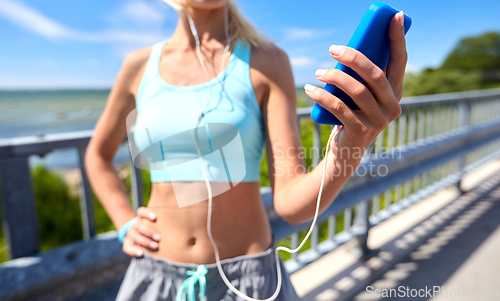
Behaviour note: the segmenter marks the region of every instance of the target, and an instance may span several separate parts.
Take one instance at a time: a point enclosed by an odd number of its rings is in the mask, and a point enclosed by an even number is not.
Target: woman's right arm
[[[89,181],[95,193],[117,229],[121,228],[136,215],[130,205],[124,186],[113,165],[113,158],[118,148],[122,144],[127,133],[126,124],[126,117],[135,107],[134,87],[137,87],[148,58],[148,48],[131,53],[126,57],[113,87],[110,92],[106,106],[95,127],[94,134],[87,147],[85,158],[85,165]],[[142,225],[141,218],[139,218],[125,236],[123,248],[124,252],[132,256],[142,256],[142,251],[134,244],[137,244],[152,250],[156,250],[158,246],[159,235],[155,229]],[[139,217],[144,217],[154,221],[156,217],[153,211],[146,208],[139,208],[138,213]]]

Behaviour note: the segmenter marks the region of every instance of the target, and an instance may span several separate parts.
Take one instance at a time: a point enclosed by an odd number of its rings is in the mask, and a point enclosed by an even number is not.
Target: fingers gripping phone
[[[389,28],[390,23],[395,14],[400,11],[383,2],[377,1],[368,8],[350,40],[347,46],[356,49],[362,53],[378,67],[384,70],[388,64],[390,51]],[[320,124],[337,125],[343,125],[332,113],[316,103],[312,110],[311,115],[313,120]],[[352,99],[346,93],[336,86],[331,84],[326,84],[323,90],[327,91],[340,99],[350,108],[354,110],[359,110],[359,108]],[[350,68],[338,62],[335,68],[346,73],[365,85],[367,85],[360,76]],[[412,21],[409,16],[404,15],[404,31],[406,35],[411,25]]]

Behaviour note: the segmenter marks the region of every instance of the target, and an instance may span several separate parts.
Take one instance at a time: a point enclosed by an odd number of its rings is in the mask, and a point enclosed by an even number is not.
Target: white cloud
[[[69,30],[63,26],[25,5],[20,2],[17,2],[9,0],[0,0],[0,15],[2,15],[11,21],[26,29],[46,37],[53,38],[59,38],[67,36],[71,33]]]
[[[69,39],[88,42],[98,42],[102,43],[109,42],[132,42],[139,45],[148,45],[159,41],[165,38],[165,34],[158,32],[144,32],[138,31],[116,30],[109,30],[99,33],[94,33],[74,32],[70,37],[66,37]]]
[[[330,35],[334,33],[336,31],[332,30],[321,30],[308,28],[294,27],[287,27],[282,30],[283,32],[283,40],[289,41],[293,41],[306,39],[322,37]]]
[[[139,1],[133,1],[131,2],[125,3],[121,10],[120,14],[125,18],[130,21],[135,21],[135,23],[146,25],[153,24],[153,25],[160,24],[165,20],[166,16],[164,12],[160,11],[157,7],[145,2]]]
[[[132,23],[134,26],[149,27],[154,27],[161,26],[168,17],[170,17],[170,12],[166,9],[161,9],[161,6],[156,5],[150,2],[147,2],[134,0],[130,2],[126,2],[111,15],[106,15],[104,18],[112,25],[120,27],[128,26]]]
[[[315,64],[316,60],[313,58],[306,56],[299,56],[297,57],[292,57],[290,58],[291,64],[294,67],[300,68],[304,67],[308,67],[314,64]]]
[[[166,38],[166,33],[162,30],[157,30],[145,29],[140,31],[136,30],[111,29],[95,33],[90,33],[72,29],[61,24],[36,11],[23,3],[10,0],[0,0],[0,14],[14,23],[32,32],[48,38],[65,39],[87,42],[109,43],[110,42],[131,43],[139,47],[146,46]],[[136,22],[160,24],[163,20],[162,13],[156,10],[146,3],[136,1],[125,4],[119,16],[134,20]]]
[[[313,37],[315,35],[315,31],[312,29],[303,28],[295,27],[284,28],[284,38],[288,40],[295,40]]]

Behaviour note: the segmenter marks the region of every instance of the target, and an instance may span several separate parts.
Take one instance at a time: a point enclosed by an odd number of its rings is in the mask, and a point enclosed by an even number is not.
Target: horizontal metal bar
[[[57,149],[77,147],[85,147],[93,134],[93,130],[88,130],[86,131],[81,131],[53,134],[49,134],[42,136],[34,136],[2,139],[0,139],[0,159],[21,156],[27,156],[35,154],[41,154],[50,152]]]
[[[458,102],[471,102],[475,101],[480,100],[492,99],[500,97],[500,89],[491,89],[487,90],[471,91],[465,92],[449,93],[441,94],[429,95],[410,97],[406,97],[402,99],[400,103],[401,107],[415,106],[419,106],[431,104],[460,103]]]
[[[459,130],[452,135],[443,135],[439,138],[429,139],[424,143],[419,143],[411,147],[401,148],[401,157],[389,159],[376,159],[364,164],[372,164],[373,168],[384,165],[388,167],[388,174],[384,177],[373,177],[368,174],[362,175],[354,175],[345,185],[332,204],[318,217],[318,222],[326,219],[331,215],[340,213],[347,208],[355,205],[360,202],[399,184],[424,172],[465,154],[484,145],[500,139],[500,120]],[[293,233],[309,227],[309,222],[294,226],[290,225],[275,214],[273,219],[270,218],[272,230],[277,239],[283,238]]]
[[[297,118],[300,118],[309,117],[312,111],[312,108],[314,107],[306,107],[304,108],[298,108],[297,111]]]
[[[480,100],[485,100],[489,99],[500,98],[500,89],[489,89],[491,90],[474,91],[429,95],[411,97],[407,97],[403,98],[400,102],[400,106],[404,109],[411,107],[416,107],[425,105],[438,104],[456,103],[465,102],[474,102]],[[300,118],[309,117],[311,113],[313,107],[306,107],[297,109],[297,117]]]
[[[0,300],[67,300],[83,291],[95,289],[122,277],[131,259],[122,250],[122,245],[118,242],[116,230],[98,236],[86,241],[80,241],[62,246],[33,256],[16,259],[0,264]]]

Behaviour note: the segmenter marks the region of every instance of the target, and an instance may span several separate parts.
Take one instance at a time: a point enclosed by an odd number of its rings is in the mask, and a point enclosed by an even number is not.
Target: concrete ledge
[[[122,252],[121,245],[116,238],[116,232],[112,231],[98,236],[88,241],[80,241],[34,256],[15,259],[0,265],[0,300],[64,300],[81,294],[86,291],[102,286],[118,278],[122,277],[131,258]]]

